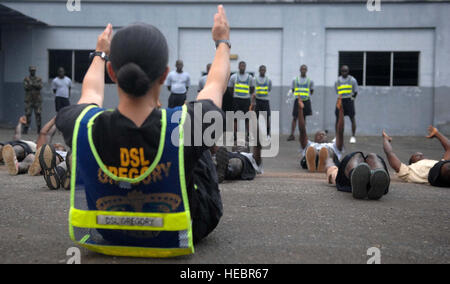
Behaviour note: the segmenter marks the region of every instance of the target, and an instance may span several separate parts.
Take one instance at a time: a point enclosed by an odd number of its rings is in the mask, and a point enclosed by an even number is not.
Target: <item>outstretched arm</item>
[[[440,142],[442,145],[445,151],[443,158],[445,160],[450,160],[450,140],[441,133],[438,130],[438,129],[430,125],[428,129],[429,135],[426,137],[431,139],[433,138],[437,138]]]
[[[308,138],[307,134],[306,127],[305,119],[303,110],[304,108],[304,104],[303,102],[299,97],[298,102],[299,112],[298,117],[298,121],[300,136],[300,143],[302,148],[304,149],[307,147],[308,143]]]
[[[103,104],[104,98],[105,76],[105,61],[98,56],[95,56],[85,76],[83,81],[82,88],[81,97],[78,104],[90,104],[94,103],[101,107]],[[113,29],[111,24],[108,25],[101,35],[98,38],[96,50],[100,52],[105,52],[108,56],[110,51],[110,46],[112,38]]]
[[[392,138],[390,137],[383,131],[383,148],[389,163],[392,168],[398,173],[400,170],[401,164],[402,164],[400,160],[398,158],[393,151],[392,148],[391,144]]]
[[[45,144],[51,143],[52,137],[55,135],[56,131],[55,120],[56,122],[56,117],[53,117],[41,130],[39,136],[36,142],[36,148],[38,149]]]
[[[13,139],[14,141],[21,140],[22,130],[22,125],[27,124],[27,120],[25,116],[21,116],[23,117],[20,117],[17,125],[15,129],[15,135],[14,133]]]
[[[340,152],[341,151],[342,151],[344,147],[344,128],[345,124],[344,117],[344,110],[342,104],[342,98],[343,97],[339,96],[337,102],[336,107],[339,111],[337,126],[336,131],[337,131],[336,136],[336,146]]]
[[[198,95],[197,100],[209,99],[213,101],[216,106],[220,108],[222,107],[222,99],[228,84],[228,79],[230,72],[230,48],[225,44],[220,44],[217,48],[214,60],[211,67],[205,87]],[[212,31],[212,36],[214,41],[221,40],[229,40],[230,29],[225,12],[225,10],[222,5],[218,5],[218,11],[214,18],[214,25]]]

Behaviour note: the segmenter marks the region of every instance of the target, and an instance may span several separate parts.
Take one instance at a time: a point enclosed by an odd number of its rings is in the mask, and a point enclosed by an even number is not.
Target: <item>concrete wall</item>
[[[314,116],[308,119],[308,132],[320,129],[334,130],[334,105],[336,97],[331,88],[337,75],[337,51],[342,50],[420,50],[425,56],[421,62],[421,79],[419,87],[363,87],[357,100],[358,130],[360,134],[378,135],[382,127],[397,135],[423,135],[427,124],[445,125],[450,123],[450,83],[449,50],[450,44],[450,24],[447,20],[450,10],[449,3],[407,3],[403,4],[383,3],[383,12],[369,13],[363,3],[319,4],[272,4],[230,3],[226,7],[232,29],[268,29],[281,31],[281,65],[280,80],[276,80],[271,102],[273,110],[280,110],[281,131],[286,134],[290,128],[292,101],[286,95],[292,79],[296,75],[301,64],[309,65],[309,75],[316,83],[316,93],[313,99]],[[180,30],[193,29],[210,29],[216,4],[116,3],[104,4],[82,2],[82,12],[68,13],[64,3],[52,3],[44,1],[38,4],[28,3],[4,2],[5,5],[48,24],[50,26],[31,29],[10,27],[3,35],[7,38],[3,65],[4,75],[3,115],[0,119],[10,123],[15,122],[23,107],[23,91],[20,85],[29,64],[38,65],[38,75],[48,82],[48,49],[93,49],[98,34],[106,23],[111,22],[116,28],[135,22],[147,22],[155,25],[165,34],[169,43],[171,68],[182,51],[183,42],[180,42]],[[334,43],[332,35],[337,31],[348,36],[357,35],[354,41],[345,45]],[[43,92],[48,113],[43,116],[45,120],[53,115],[52,95],[47,85]],[[112,108],[117,101],[114,86],[107,86],[106,105]],[[185,70],[197,77],[204,68],[202,63],[202,68],[186,65]],[[168,93],[165,89],[161,95],[162,104],[167,105]],[[192,86],[187,98],[194,99],[196,94],[196,86]],[[239,46],[248,43],[235,41],[233,51],[239,50]],[[80,86],[75,86],[73,101],[79,96]],[[266,63],[264,58],[259,58],[254,65]],[[198,42],[201,46],[212,43]],[[254,57],[242,60],[254,61]]]

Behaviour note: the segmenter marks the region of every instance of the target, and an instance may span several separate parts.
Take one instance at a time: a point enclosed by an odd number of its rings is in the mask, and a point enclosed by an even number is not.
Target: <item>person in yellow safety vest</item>
[[[170,257],[194,253],[194,243],[200,241],[215,229],[222,215],[222,203],[218,186],[216,170],[206,140],[200,144],[186,142],[194,141],[196,131],[185,130],[201,129],[201,136],[213,124],[205,122],[204,116],[212,112],[224,118],[221,106],[230,71],[230,30],[223,6],[219,4],[212,31],[212,39],[216,44],[216,52],[207,83],[195,101],[176,108],[159,109],[159,98],[161,89],[169,72],[168,61],[168,44],[164,35],[154,26],[143,23],[135,24],[122,28],[114,36],[110,23],[98,39],[95,56],[84,78],[82,94],[78,104],[59,111],[56,120],[57,128],[61,131],[67,144],[72,146],[71,206],[69,216],[69,230],[71,239],[78,244],[91,250],[109,255],[151,257]],[[119,100],[118,107],[112,111],[103,109],[105,86],[105,66],[112,81],[116,84]]]
[[[266,122],[267,130],[267,135],[271,136],[270,135],[270,118],[271,114],[270,103],[270,93],[272,89],[272,80],[266,76],[267,69],[265,65],[261,65],[259,68],[259,76],[254,79],[255,92],[252,96],[252,100],[253,100],[252,104],[254,104],[254,110],[256,113],[259,120],[260,112],[266,112],[267,114]]]
[[[295,97],[295,101],[294,103],[292,115],[293,117],[290,136],[288,137],[288,141],[291,141],[295,140],[295,130],[297,123],[299,111],[299,101],[301,100],[304,106],[303,110],[303,114],[306,122],[306,116],[311,116],[312,114],[311,97],[314,93],[314,82],[309,78],[307,76],[308,67],[305,65],[300,66],[300,75],[293,79],[292,86],[292,91]]]
[[[344,65],[341,67],[340,74],[341,74],[335,84],[335,90],[337,95],[342,97],[342,102],[344,110],[344,116],[349,116],[351,120],[352,124],[352,136],[350,139],[350,143],[352,144],[356,143],[356,123],[355,114],[356,116],[354,101],[358,93],[358,85],[357,81],[353,76],[349,75],[350,71],[348,65]],[[338,115],[339,111],[336,109],[335,113],[336,115],[336,126],[337,128]]]
[[[231,76],[228,84],[229,92],[233,94],[233,110],[236,112],[241,111],[245,114],[250,110],[251,102],[251,96],[254,92],[254,81],[253,77],[250,73],[246,72],[246,62],[242,61],[239,64],[239,72],[234,74]],[[248,138],[249,130],[249,121],[246,119],[245,124],[246,137]],[[234,120],[234,138],[236,141],[237,135],[237,120]]]

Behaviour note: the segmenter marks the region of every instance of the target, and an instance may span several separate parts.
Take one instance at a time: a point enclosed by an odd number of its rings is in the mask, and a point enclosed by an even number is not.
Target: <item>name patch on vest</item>
[[[124,226],[155,227],[163,227],[163,218],[149,217],[134,217],[118,216],[114,216],[99,215],[97,218],[97,225],[115,225]]]

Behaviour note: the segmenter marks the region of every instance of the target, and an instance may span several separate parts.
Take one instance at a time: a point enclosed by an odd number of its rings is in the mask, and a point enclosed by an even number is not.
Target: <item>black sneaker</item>
[[[56,159],[57,155],[55,150],[53,146],[49,144],[44,144],[40,152],[39,159],[40,165],[43,171],[44,177],[48,187],[52,190],[56,190],[60,188],[61,182],[56,167]]]
[[[370,179],[370,189],[368,193],[368,198],[372,200],[378,200],[386,193],[390,183],[390,178],[388,173],[383,169],[377,169],[373,171],[372,171]]]
[[[227,149],[224,147],[222,147],[217,151],[216,156],[217,166],[218,182],[221,183],[225,180],[229,162],[229,157]]]
[[[366,199],[368,196],[368,191],[370,183],[371,171],[370,167],[365,163],[361,163],[352,171],[351,178],[352,193],[354,198],[357,199]]]

